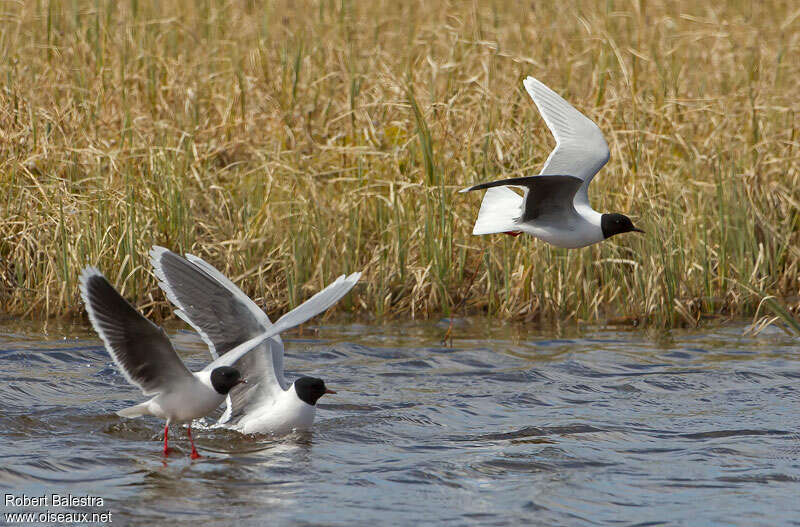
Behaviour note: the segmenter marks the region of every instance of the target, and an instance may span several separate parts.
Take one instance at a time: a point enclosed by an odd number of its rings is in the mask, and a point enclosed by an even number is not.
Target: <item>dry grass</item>
[[[0,310],[22,316],[63,315],[79,311],[76,277],[85,263],[98,264],[128,297],[164,315],[165,301],[149,271],[145,253],[155,243],[203,256],[231,276],[273,313],[297,303],[340,273],[366,269],[363,285],[338,308],[385,316],[423,317],[452,310],[466,296],[463,309],[511,318],[596,320],[608,317],[637,318],[664,325],[694,323],[705,314],[753,315],[766,294],[795,309],[800,287],[800,168],[798,158],[800,115],[800,9],[795,2],[774,0],[714,2],[667,1],[455,2],[310,2],[41,0],[0,4]],[[650,235],[626,235],[587,249],[564,252],[526,237],[470,236],[481,196],[454,193],[469,183],[536,172],[555,143],[520,83],[527,74],[537,76],[594,119],[605,132],[613,154],[591,197],[596,209],[629,213]]]

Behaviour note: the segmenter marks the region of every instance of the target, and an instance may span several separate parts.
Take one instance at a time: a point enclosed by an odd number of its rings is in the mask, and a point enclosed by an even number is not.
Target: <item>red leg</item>
[[[170,450],[168,447],[168,429],[169,423],[165,424],[164,433],[164,447],[163,452],[164,456],[168,456]]]
[[[506,234],[510,236],[515,237],[519,236],[521,233],[521,231],[507,231],[503,233]]]
[[[192,449],[191,454],[191,459],[197,459],[201,457],[197,452],[195,447],[191,433],[191,427],[190,424],[187,430],[187,434],[191,444]]]

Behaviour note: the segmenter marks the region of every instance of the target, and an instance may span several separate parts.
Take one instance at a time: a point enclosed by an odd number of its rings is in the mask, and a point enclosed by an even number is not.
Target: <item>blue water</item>
[[[608,328],[546,330],[473,318],[456,324],[452,349],[439,343],[446,326],[434,323],[307,326],[303,333],[287,334],[287,374],[320,376],[339,393],[322,399],[314,432],[276,438],[200,428],[194,433],[203,459],[190,461],[184,430],[173,429],[171,445],[178,450],[165,461],[161,454],[161,422],[156,419],[123,420],[113,412],[143,399],[116,370],[95,335],[83,326],[8,323],[0,326],[0,491],[14,496],[51,494],[102,497],[103,507],[3,507],[2,511],[111,512],[114,525],[421,525],[800,525],[800,341],[771,328],[757,336],[743,336],[744,325],[664,333]],[[174,326],[169,332],[183,358],[194,370],[206,364],[207,352],[195,334]]]

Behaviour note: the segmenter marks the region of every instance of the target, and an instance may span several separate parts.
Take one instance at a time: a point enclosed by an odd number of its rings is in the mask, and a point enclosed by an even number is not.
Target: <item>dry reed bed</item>
[[[794,2],[593,2],[413,2],[91,1],[42,1],[0,3],[0,310],[22,316],[65,315],[79,311],[76,279],[83,264],[96,263],[132,300],[163,316],[166,305],[147,266],[146,252],[153,243],[201,255],[231,276],[273,314],[294,305],[339,274],[365,268],[363,284],[338,308],[383,316],[424,317],[453,310],[490,313],[507,318],[596,320],[614,316],[666,325],[693,323],[708,314],[769,315],[798,305],[799,219],[800,10]],[[475,182],[536,172],[555,143],[520,83],[527,74],[537,76],[594,119],[605,132],[613,154],[590,196],[597,210],[630,213],[649,235],[624,235],[594,247],[573,251],[556,250],[532,239],[470,236],[481,196],[455,194],[456,189]],[[760,304],[766,294],[782,300]]]

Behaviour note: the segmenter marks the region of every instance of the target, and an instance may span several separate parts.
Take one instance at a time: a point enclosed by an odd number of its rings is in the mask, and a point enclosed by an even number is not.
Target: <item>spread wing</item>
[[[163,329],[148,320],[120,295],[99,271],[93,267],[86,267],[80,277],[80,290],[91,323],[104,343],[107,350],[127,380],[138,387],[147,395],[168,391],[177,384],[193,380],[193,374],[189,371],[176,353]]]
[[[230,366],[249,351],[255,345],[296,326],[323,312],[337,302],[348,292],[352,289],[360,277],[362,273],[354,273],[348,276],[342,275],[324,289],[293,310],[278,319],[267,332],[244,343],[214,361],[204,369],[208,370],[221,366]]]
[[[268,317],[256,304],[225,276],[212,266],[198,257],[188,255],[184,258],[162,247],[155,246],[150,251],[151,261],[160,285],[171,302],[177,307],[176,314],[194,328],[208,345],[214,360],[223,357],[234,349],[251,350],[229,365],[237,368],[249,382],[234,387],[229,394],[227,409],[223,417],[225,421],[252,402],[272,399],[289,387],[283,376],[283,345],[279,335],[260,341],[254,345],[236,348],[269,330],[273,326]]]
[[[588,187],[594,176],[607,162],[610,156],[609,148],[598,126],[552,90],[536,79],[528,76],[523,84],[536,105],[556,141],[556,146],[547,159],[540,175],[570,174],[584,181],[575,197],[575,204],[589,206],[588,195]]]
[[[207,366],[206,371],[224,365],[236,367],[249,382],[245,385],[238,385],[231,390],[227,409],[220,422],[227,422],[245,414],[250,406],[263,404],[289,387],[283,375],[283,361],[284,347],[278,333],[302,323],[325,310],[347,293],[358,279],[360,272],[346,279],[342,277],[300,306],[282,317],[274,326],[266,314],[231,281],[211,265],[196,256],[188,255],[184,258],[161,247],[151,249],[151,260],[160,283],[172,303],[179,308],[175,313],[196,329],[207,343],[216,360]]]

